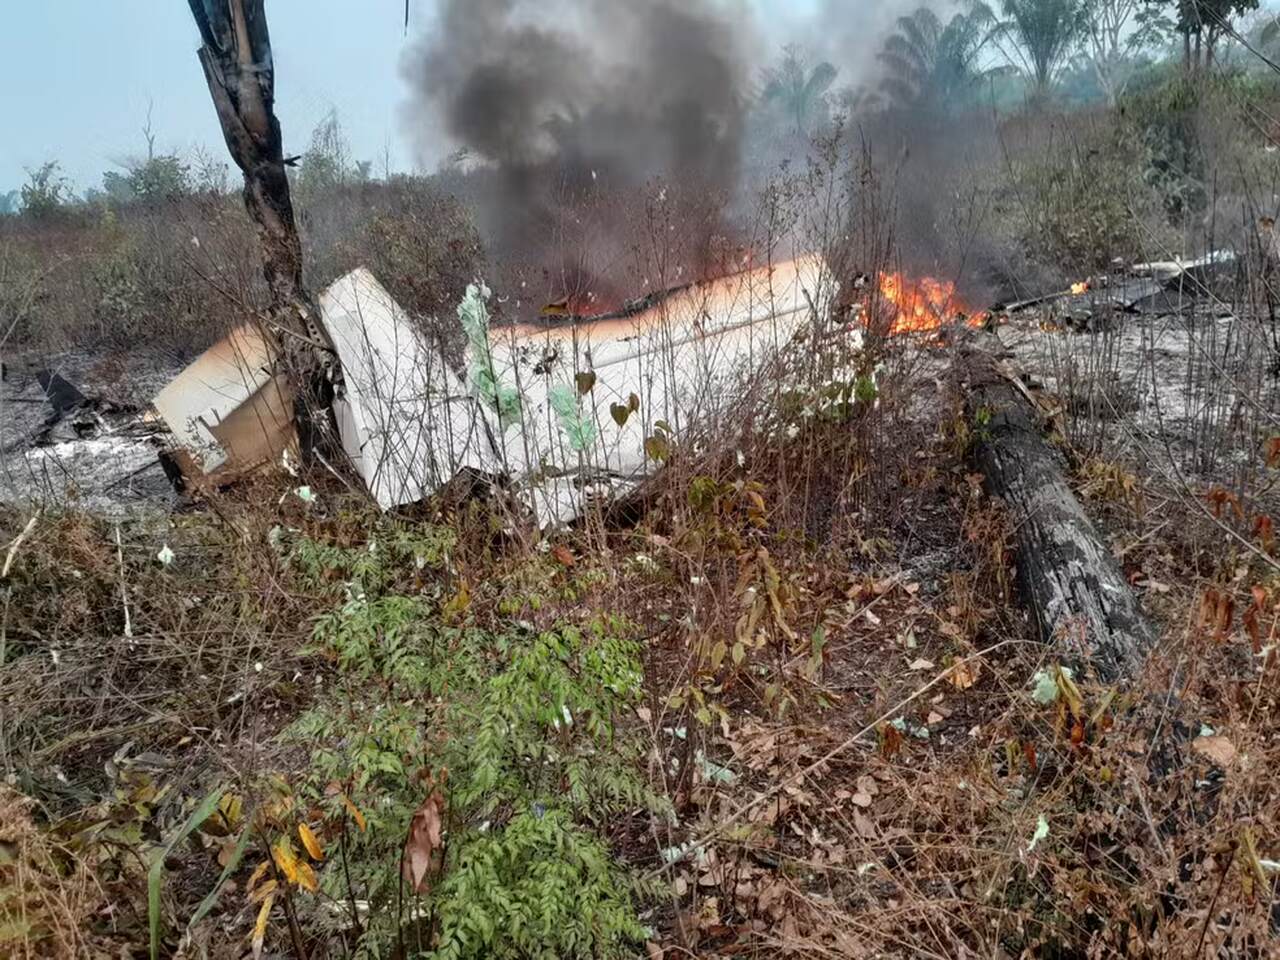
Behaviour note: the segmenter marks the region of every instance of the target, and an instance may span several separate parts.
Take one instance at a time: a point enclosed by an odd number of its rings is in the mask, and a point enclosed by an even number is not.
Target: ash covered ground
[[[157,458],[168,435],[145,417],[151,397],[182,368],[168,355],[140,350],[101,356],[72,351],[50,356],[21,356],[5,362],[5,376],[0,385],[0,501],[23,506],[76,506],[111,517],[151,510],[170,510],[178,499]],[[58,416],[36,374],[48,370],[76,388],[88,401],[82,408]]]

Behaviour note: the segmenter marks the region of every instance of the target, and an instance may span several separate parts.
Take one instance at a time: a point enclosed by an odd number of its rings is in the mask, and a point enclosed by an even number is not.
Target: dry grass
[[[103,893],[91,872],[68,851],[57,846],[35,823],[31,816],[32,801],[8,786],[0,785],[0,951],[16,960],[50,957],[82,957],[107,956],[104,945],[90,934],[91,917],[103,906]]]
[[[250,807],[268,803],[267,774],[305,777],[312,759],[277,734],[346,677],[306,646],[314,616],[332,609],[343,583],[301,578],[280,536],[361,549],[393,525],[447,524],[456,539],[441,570],[395,570],[398,588],[434,603],[451,623],[546,626],[621,614],[645,637],[645,704],[632,721],[649,742],[645,774],[678,813],[675,823],[633,813],[602,826],[616,856],[664,888],[643,916],[665,956],[1143,957],[1268,955],[1279,918],[1275,862],[1280,859],[1275,680],[1280,570],[1261,519],[1275,515],[1275,395],[1261,266],[1231,304],[1239,321],[1228,329],[1186,324],[1182,380],[1169,392],[1155,327],[1041,335],[1038,371],[1064,402],[1059,434],[1077,463],[1080,493],[1101,521],[1165,639],[1142,676],[1113,691],[1079,675],[1077,693],[1038,703],[1034,679],[1058,664],[1019,609],[1008,520],[969,471],[963,406],[938,383],[949,356],[939,345],[873,335],[859,352],[836,340],[778,362],[673,451],[636,525],[621,531],[592,516],[574,531],[545,538],[501,502],[448,504],[444,515],[384,520],[317,477],[318,506],[302,504],[285,477],[206,502],[201,511],[114,525],[72,512],[46,512],[15,552],[0,635],[0,767],[13,788],[0,796],[0,894],[23,922],[0,921],[21,956],[87,956],[147,940],[141,858],[165,840],[214,781],[231,783]],[[825,249],[842,274],[900,265],[892,189],[872,190],[869,158],[840,156],[771,193],[753,229],[766,245]],[[226,845],[203,835],[170,858],[163,913],[175,934],[216,882]],[[375,219],[389,264],[439,257],[421,288],[400,277],[424,311],[458,280],[473,251],[440,249]],[[217,957],[245,951],[256,910],[226,895],[191,940]],[[829,417],[803,415],[805,395],[849,374],[876,378],[876,394]],[[317,900],[302,907],[297,941],[336,952],[340,941]],[[29,515],[0,511],[0,542],[11,542]],[[1117,226],[1105,209],[1084,233],[1088,246]],[[1155,433],[1175,420],[1160,400],[1180,397],[1182,435]],[[296,940],[277,923],[269,947],[286,956]],[[311,225],[343,234],[352,209]],[[1044,197],[1044,217],[1065,215],[1066,195]],[[176,555],[169,567],[155,557],[166,542]],[[1154,242],[1137,218],[1125,230]],[[1089,165],[1068,170],[1077,190]],[[252,287],[247,274],[221,289]]]

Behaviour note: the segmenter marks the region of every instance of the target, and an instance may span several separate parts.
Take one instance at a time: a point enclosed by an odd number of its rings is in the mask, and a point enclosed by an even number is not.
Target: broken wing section
[[[438,351],[427,344],[410,318],[367,269],[360,268],[335,281],[320,297],[321,318],[338,352],[345,378],[333,408],[346,454],[382,509],[416,502],[439,488],[466,467],[485,473],[494,472],[495,460],[487,425],[478,403]]]
[[[517,388],[521,399],[521,420],[499,434],[500,461],[518,482],[541,523],[566,522],[578,514],[593,496],[611,497],[623,492],[658,466],[645,444],[659,429],[677,439],[693,425],[719,424],[784,349],[813,334],[835,291],[823,258],[813,255],[754,269],[683,289],[632,315],[544,328],[528,325],[492,331],[492,357],[497,378]]]
[[[280,461],[285,451],[296,447],[291,398],[286,378],[273,372],[274,352],[264,333],[250,326],[239,327],[202,354],[154,397],[153,407],[175,437],[178,447],[175,457],[185,478],[194,481],[215,475],[231,479]]]

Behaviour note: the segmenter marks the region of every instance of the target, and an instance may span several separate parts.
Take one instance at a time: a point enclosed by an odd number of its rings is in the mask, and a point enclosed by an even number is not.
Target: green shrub
[[[406,549],[407,535],[365,547],[337,549],[303,542],[295,552],[300,566],[319,582],[339,583],[348,599],[314,623],[315,650],[336,662],[343,680],[290,728],[289,736],[310,748],[310,768],[301,791],[343,829],[344,864],[323,872],[321,888],[337,902],[366,901],[370,908],[357,955],[383,957],[397,944],[412,943],[411,955],[438,958],[505,957],[604,957],[625,955],[645,934],[636,914],[638,883],[612,856],[603,831],[619,813],[667,809],[637,774],[643,747],[618,722],[637,703],[641,687],[640,647],[622,622],[600,618],[583,629],[566,623],[541,633],[509,622],[493,630],[462,624],[466,602],[455,597],[441,607],[426,592],[397,592],[417,570],[447,567],[447,550]],[[443,824],[443,842],[416,898],[401,876],[401,852],[415,814],[433,805]],[[366,829],[351,827],[351,809],[361,810]],[[430,532],[416,539],[439,546],[442,537]]]

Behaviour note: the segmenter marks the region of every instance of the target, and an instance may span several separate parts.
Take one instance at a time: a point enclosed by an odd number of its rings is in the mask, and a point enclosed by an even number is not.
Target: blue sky
[[[150,103],[158,150],[187,151],[199,144],[226,155],[195,52],[200,42],[186,0],[45,0],[6,11],[0,46],[0,117],[5,133],[0,139],[0,190],[14,188],[25,176],[24,169],[56,157],[79,190],[94,184],[113,163],[146,151],[141,132]],[[268,5],[277,70],[277,99],[288,148],[304,148],[311,129],[331,108],[336,108],[360,154],[381,163],[384,146],[390,146],[393,165],[402,169],[410,162],[398,133],[397,108],[404,91],[396,70],[404,41],[401,0],[270,0]]]
[[[99,183],[103,170],[146,151],[141,132],[150,105],[158,150],[185,152],[202,145],[222,160],[226,155],[195,54],[199,39],[185,0],[43,0],[6,9],[0,48],[0,191],[16,188],[25,178],[25,169],[56,158],[79,191]],[[315,124],[336,107],[358,158],[372,160],[379,173],[388,154],[393,169],[411,169],[414,161],[398,115],[407,92],[398,70],[404,47],[402,0],[267,0],[277,71],[277,105],[289,151],[300,152]],[[749,0],[758,7],[792,21],[821,0]],[[431,21],[432,0],[413,0],[413,22],[422,29]],[[849,8],[876,3],[880,0],[846,0]]]

